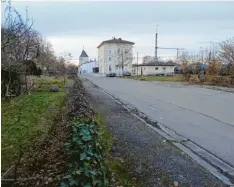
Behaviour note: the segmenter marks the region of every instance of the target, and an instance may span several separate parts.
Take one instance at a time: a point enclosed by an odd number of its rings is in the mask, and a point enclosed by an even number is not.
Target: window
[[[163,67],[163,70],[166,70],[166,67]]]
[[[112,52],[112,50],[110,48],[108,51],[108,54],[111,54]]]
[[[158,67],[156,67],[155,70],[158,70]]]
[[[108,61],[110,62],[111,61],[111,57],[108,57]]]
[[[82,60],[84,59],[80,57],[80,60]]]

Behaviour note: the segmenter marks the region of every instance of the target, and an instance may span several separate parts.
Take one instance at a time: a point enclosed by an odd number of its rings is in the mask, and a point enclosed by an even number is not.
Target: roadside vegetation
[[[2,132],[1,136],[2,142],[2,156],[1,160],[2,166],[2,172],[7,171],[10,173],[20,164],[20,160],[24,158],[28,154],[29,148],[33,145],[43,141],[58,115],[61,111],[61,108],[64,104],[66,100],[65,91],[64,79],[59,79],[45,78],[43,79],[39,79],[36,81],[34,90],[30,94],[26,94],[16,97],[12,99],[2,99],[1,108],[2,106]],[[55,92],[49,89],[56,85],[58,89]],[[17,175],[17,171],[14,171],[14,175]]]
[[[174,82],[179,82],[183,81],[183,76],[180,75],[176,76],[156,76],[150,75],[152,76],[125,76],[124,78],[137,80],[146,81],[160,81],[165,82],[163,81]]]
[[[112,147],[113,139],[102,118],[92,107],[89,96],[79,79],[73,80],[64,79],[64,77],[58,78],[44,77],[35,79],[35,84],[30,94],[26,94],[10,99],[3,100],[2,105],[2,167],[3,175],[2,182],[3,186],[7,185],[22,186],[84,186],[88,187],[95,186],[137,186],[137,180],[131,174],[130,167],[124,159],[119,157],[112,157],[111,153]],[[72,87],[67,88],[71,82],[75,82]]]
[[[112,158],[111,153],[113,139],[110,133],[107,129],[101,116],[99,116],[90,104],[89,96],[79,79],[76,79],[74,86],[70,89],[68,98],[69,104],[69,114],[71,121],[71,137],[65,145],[67,158],[67,169],[66,176],[64,176],[61,185],[65,187],[74,185],[87,186],[131,186],[136,185],[136,181],[131,178],[129,170],[121,158]]]
[[[172,60],[164,61],[158,57],[157,63],[154,58],[150,56],[144,56],[142,64],[158,64],[162,63],[166,65],[168,64],[175,65],[174,76],[157,76],[153,75],[141,76],[142,75],[136,76],[123,76],[126,78],[138,80],[155,81],[186,82],[192,84],[197,84],[212,85],[230,87],[234,87],[234,37],[225,40],[218,43],[211,43],[210,46],[201,47],[199,53],[191,53],[185,50],[178,53],[177,60]]]
[[[106,164],[109,170],[110,175],[109,173],[110,186],[117,187],[115,186],[119,186],[130,187],[135,186],[135,187],[139,186],[140,182],[136,179],[132,173],[131,166],[131,165],[127,160],[120,157],[113,157],[112,154],[112,148],[114,139],[113,138],[111,134],[107,129],[105,120],[99,115],[96,118],[99,131],[99,140],[101,145],[103,149],[103,152]]]
[[[24,19],[12,6],[10,2],[4,2],[5,8],[2,25],[1,67],[2,77],[1,87],[2,109],[2,146],[1,153],[2,173],[1,180],[2,186],[21,186],[25,187],[38,186],[84,186],[88,187],[95,186],[116,186],[116,184],[128,186],[132,186],[132,181],[128,177],[128,171],[120,159],[111,157],[112,138],[103,124],[96,111],[91,107],[88,93],[87,93],[79,79],[73,80],[77,73],[76,66],[67,63],[71,57],[71,53],[64,53],[59,57],[56,56],[50,43],[43,38],[36,30],[32,28],[34,20],[29,19],[28,10],[24,11],[26,15]],[[73,79],[69,81],[66,77]]]
[[[184,51],[179,57],[180,66],[179,71],[184,77],[184,81],[194,84],[203,84],[223,86],[230,87],[234,87],[234,38],[231,38],[216,44],[214,43],[210,44],[210,50],[208,51],[203,48],[198,54],[194,54],[187,52],[189,51]]]

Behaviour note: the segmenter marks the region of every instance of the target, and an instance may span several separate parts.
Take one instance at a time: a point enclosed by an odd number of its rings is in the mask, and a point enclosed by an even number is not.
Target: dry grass
[[[165,82],[163,81],[175,82],[179,82],[183,81],[183,76],[177,75],[179,76],[143,76],[145,77],[139,76],[133,76],[123,77],[125,78],[137,80],[153,81],[160,81]]]

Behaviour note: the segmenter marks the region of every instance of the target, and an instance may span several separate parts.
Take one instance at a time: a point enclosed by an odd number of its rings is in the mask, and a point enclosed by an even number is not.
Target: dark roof
[[[170,64],[162,62],[156,62],[158,63],[152,62],[148,63],[146,63],[140,64],[136,65],[138,64],[134,64],[132,65],[136,67],[139,66],[177,66],[174,64]]]
[[[110,40],[102,41],[101,44],[100,44],[96,47],[99,48],[105,43],[112,43],[127,44],[133,45],[136,43],[128,41],[124,40],[123,40],[120,38],[118,38],[118,39],[114,37],[114,38]]]
[[[88,57],[87,53],[86,53],[83,49],[82,52],[80,56],[81,57]]]

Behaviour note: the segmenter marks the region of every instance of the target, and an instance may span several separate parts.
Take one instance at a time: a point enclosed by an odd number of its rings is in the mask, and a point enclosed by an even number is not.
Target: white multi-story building
[[[124,40],[120,38],[112,38],[114,39],[104,41],[97,47],[98,49],[98,55],[99,69],[99,73],[103,74],[110,73],[116,73],[117,75],[122,74],[122,66],[125,72],[126,71],[132,72],[132,51],[133,45],[136,43]]]

